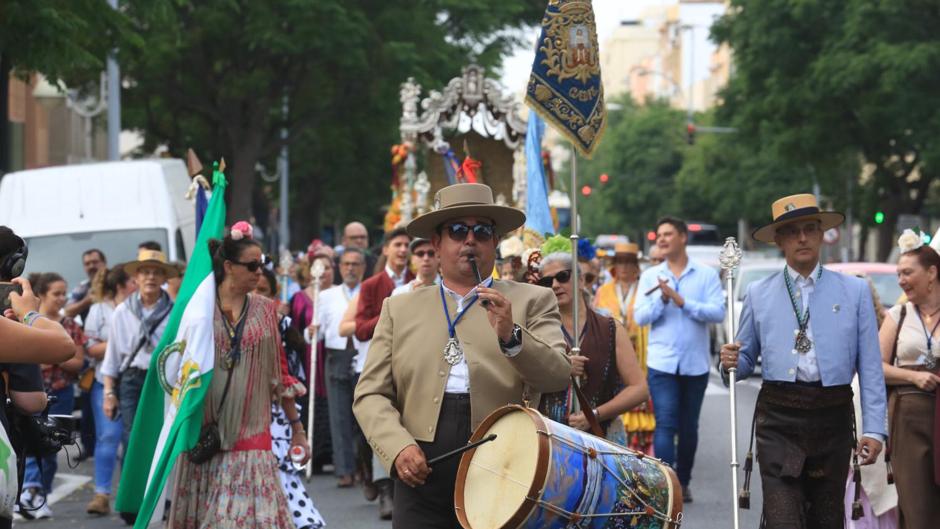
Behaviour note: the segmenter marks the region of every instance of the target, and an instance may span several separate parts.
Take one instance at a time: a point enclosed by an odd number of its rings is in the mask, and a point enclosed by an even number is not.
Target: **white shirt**
[[[804,277],[787,265],[787,272],[790,277],[797,303],[801,306],[801,314],[805,314],[809,307],[811,296],[815,288],[815,282],[820,270],[820,266],[818,263],[808,278]],[[818,365],[812,329],[812,313],[807,326],[807,336],[812,344],[810,351],[804,354],[798,354],[798,361],[796,379],[803,382],[817,382],[821,380]]]
[[[393,291],[391,295],[393,296],[405,293],[412,292],[415,288],[415,284],[417,279],[401,286],[397,286]],[[438,285],[440,282],[440,276],[435,274],[435,278],[433,282],[434,285]],[[430,286],[428,285],[421,285],[424,286]]]
[[[129,308],[126,300],[116,308],[111,318],[108,342],[102,367],[100,373],[105,376],[118,377],[120,369],[126,358],[135,352],[132,350],[136,347],[141,323]],[[166,317],[161,321],[156,330],[150,337],[150,343],[145,344],[137,354],[129,367],[133,367],[144,370],[149,368],[152,353],[164,333],[169,317]],[[150,308],[144,307],[142,311],[145,318],[153,312],[155,306]]]
[[[403,269],[401,273],[397,275],[395,273],[387,264],[385,270],[386,274],[391,278],[396,287],[400,287],[406,284],[405,280],[407,268]]]
[[[108,341],[110,326],[110,321],[115,309],[113,302],[109,301],[104,301],[93,304],[90,308],[85,323],[84,332],[88,340],[86,347],[90,347],[97,344]],[[98,382],[104,383],[101,367],[104,360],[100,360],[90,359],[95,368],[95,377]]]
[[[347,345],[347,337],[339,336],[339,326],[353,296],[358,295],[360,284],[351,289],[345,283],[330,288],[322,292],[319,297],[319,308],[320,316],[319,321],[320,325],[319,330],[320,336],[324,339],[326,348],[338,350],[345,350]],[[367,350],[368,343],[364,344],[352,336],[353,343],[359,355],[364,356]]]

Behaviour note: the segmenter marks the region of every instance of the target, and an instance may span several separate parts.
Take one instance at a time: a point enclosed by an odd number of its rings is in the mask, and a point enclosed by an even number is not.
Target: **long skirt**
[[[191,463],[184,454],[178,461],[176,482],[169,521],[166,527],[173,529],[295,529],[277,470],[277,462],[271,451],[267,450],[223,451],[201,465]]]
[[[934,459],[937,455],[933,448],[935,396],[914,390],[898,389],[891,395],[891,409],[894,413],[891,418],[891,460],[898,494],[899,526],[903,529],[917,529],[927,527],[935,527],[940,519],[940,487],[934,481]]]

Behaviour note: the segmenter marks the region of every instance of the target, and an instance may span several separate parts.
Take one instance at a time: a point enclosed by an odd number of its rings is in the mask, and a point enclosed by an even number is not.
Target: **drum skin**
[[[459,467],[455,492],[456,516],[464,529],[563,529],[583,515],[618,513],[637,513],[625,516],[601,516],[582,519],[578,527],[585,529],[665,529],[679,526],[649,513],[657,512],[669,519],[681,521],[682,501],[681,488],[672,469],[655,459],[613,444],[592,435],[549,420],[532,409],[512,405],[495,410],[483,421],[469,441],[473,442],[487,435],[495,423],[497,431],[510,418],[519,425],[519,417],[507,417],[511,414],[526,414],[537,434],[533,447],[499,446],[501,436],[504,443],[513,442],[501,430],[496,440],[463,454]],[[523,483],[531,483],[526,494],[498,496],[496,501],[509,501],[518,505],[487,505],[464,495],[481,491],[496,490],[507,483],[521,489]],[[476,450],[490,450],[485,459],[487,466],[518,474],[503,478],[492,472],[473,472],[471,468]],[[513,460],[498,466],[499,458],[524,459],[531,454],[535,460],[533,472],[519,471]],[[490,512],[495,510],[500,513],[494,522]],[[530,433],[516,439],[534,439]],[[559,511],[577,514],[572,518]]]

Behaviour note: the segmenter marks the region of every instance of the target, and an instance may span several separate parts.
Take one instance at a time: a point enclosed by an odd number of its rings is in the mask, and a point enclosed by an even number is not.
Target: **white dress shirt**
[[[109,335],[104,359],[100,371],[101,375],[117,378],[120,373],[120,369],[126,358],[134,353],[133,349],[137,344],[138,334],[141,323],[129,308],[127,301],[124,301],[115,309],[110,321]],[[159,324],[157,328],[150,338],[150,342],[144,345],[136,355],[129,366],[143,370],[148,370],[152,353],[164,333],[169,317],[165,317]],[[149,308],[145,307],[142,310],[143,317],[147,318],[155,310],[155,305]]]
[[[396,275],[390,266],[386,265],[385,269],[385,273],[391,278],[396,288],[402,286],[406,284],[406,277],[407,267],[403,269],[401,273]]]
[[[795,349],[795,342],[796,336],[794,336],[794,350],[798,355],[798,361],[796,379],[803,382],[817,382],[821,380],[818,365],[812,329],[812,313],[806,331],[812,345],[809,352],[800,355]],[[811,295],[814,291],[816,282],[821,266],[817,264],[808,278],[804,277],[787,265],[787,270],[794,288],[794,294],[796,301],[801,307],[801,314],[805,314],[809,307]]]
[[[320,337],[324,339],[326,349],[345,350],[348,339],[339,335],[339,326],[352,298],[359,293],[360,284],[351,289],[345,283],[327,289],[320,294],[319,306],[320,316],[319,320],[320,324],[319,329]],[[353,343],[359,355],[365,355],[369,343],[364,345],[353,336]]]

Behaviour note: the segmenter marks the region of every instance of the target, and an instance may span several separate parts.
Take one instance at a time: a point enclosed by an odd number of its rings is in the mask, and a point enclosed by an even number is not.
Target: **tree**
[[[8,169],[10,140],[7,136],[8,104],[8,79],[12,73],[24,78],[34,72],[40,72],[54,81],[68,75],[78,79],[103,69],[107,52],[120,38],[134,43],[134,38],[127,30],[125,19],[103,0],[75,0],[64,2],[53,0],[3,0],[0,4],[0,174]]]
[[[725,101],[718,114],[722,121],[738,128],[740,140],[751,148],[773,153],[796,168],[809,167],[817,173],[841,173],[848,158],[859,157],[870,169],[867,193],[873,193],[887,220],[879,231],[879,259],[888,258],[899,213],[920,213],[940,167],[940,110],[935,101],[940,89],[940,43],[934,31],[940,22],[940,4],[927,0],[848,0],[842,1],[733,0],[727,14],[713,27],[713,37],[733,48],[736,71],[723,95]],[[872,210],[862,217],[871,218]]]
[[[652,226],[658,217],[668,213],[675,214],[673,197],[676,191],[674,178],[682,167],[684,150],[688,148],[685,138],[685,117],[683,112],[670,107],[666,101],[653,101],[641,106],[627,96],[616,101],[621,109],[609,112],[606,135],[591,160],[579,161],[579,178],[583,181],[589,180],[598,191],[585,200],[581,213],[586,232],[609,232],[612,228],[618,232],[639,236]],[[609,175],[609,182],[599,187],[594,183],[601,172]]]
[[[454,75],[471,57],[492,65],[513,42],[510,34],[499,31],[537,20],[544,3],[534,0],[524,2],[435,0],[417,2],[401,0],[273,0],[262,2],[235,0],[135,0],[128,3],[128,13],[146,44],[141,51],[121,56],[125,74],[132,84],[125,92],[126,122],[144,132],[146,149],[165,144],[175,156],[192,147],[214,157],[225,156],[230,168],[230,218],[247,218],[252,212],[252,198],[261,192],[254,166],[263,161],[270,168],[281,145],[280,130],[287,127],[292,148],[292,198],[294,244],[317,233],[323,204],[339,217],[351,212],[376,213],[379,205],[387,201],[388,147],[397,140],[398,85],[411,75],[432,86]],[[289,102],[289,113],[281,113],[285,97]],[[328,205],[321,200],[330,191]]]

